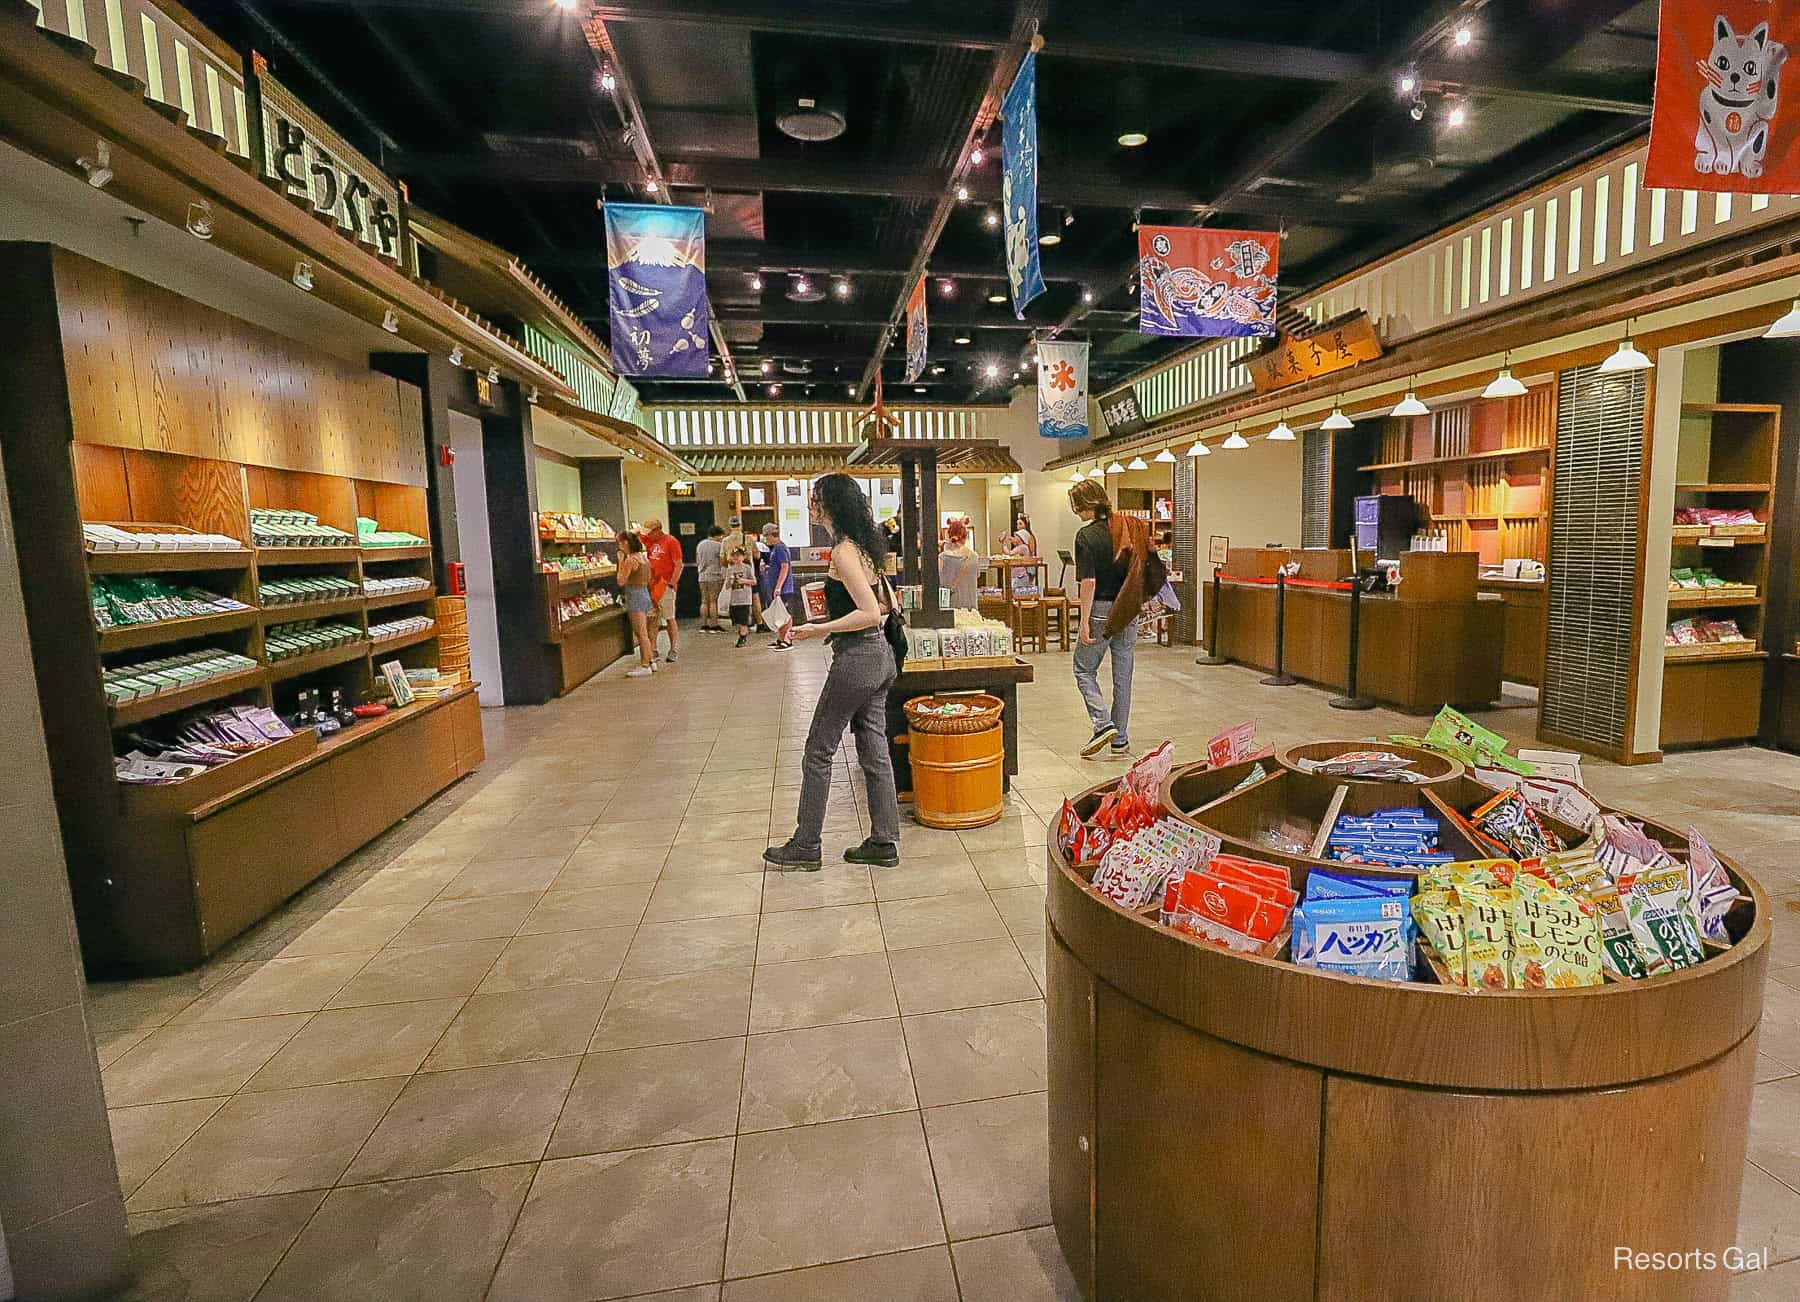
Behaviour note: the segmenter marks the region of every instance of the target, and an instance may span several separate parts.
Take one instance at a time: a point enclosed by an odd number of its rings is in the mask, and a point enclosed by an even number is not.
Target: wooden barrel
[[[917,821],[926,826],[947,829],[964,829],[988,825],[1000,819],[1003,807],[1004,746],[1002,725],[998,723],[977,733],[943,734],[909,730],[908,746],[912,773],[914,812]]]

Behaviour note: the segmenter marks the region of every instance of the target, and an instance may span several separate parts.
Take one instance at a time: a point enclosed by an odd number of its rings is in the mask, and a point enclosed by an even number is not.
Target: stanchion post
[[[1350,594],[1347,678],[1345,695],[1330,698],[1328,703],[1332,708],[1361,711],[1374,708],[1374,701],[1358,694],[1361,582],[1353,578]]]
[[[1215,568],[1211,583],[1211,596],[1208,613],[1209,617],[1209,631],[1207,639],[1208,654],[1197,658],[1195,664],[1205,666],[1215,666],[1229,664],[1230,660],[1219,653],[1219,627],[1221,596],[1221,582],[1219,570]]]
[[[1275,686],[1294,686],[1299,680],[1285,672],[1284,665],[1285,618],[1285,572],[1279,571],[1276,577],[1276,597],[1275,662],[1273,674],[1261,680],[1262,685]]]

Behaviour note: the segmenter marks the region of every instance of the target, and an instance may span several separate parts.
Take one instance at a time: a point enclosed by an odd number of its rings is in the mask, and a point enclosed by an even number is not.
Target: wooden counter
[[[1679,974],[1580,990],[1483,993],[1341,976],[1203,945],[1094,894],[1060,851],[1049,832],[1047,1043],[1051,1210],[1060,1243],[1088,1302],[1183,1302],[1230,1295],[1293,1302],[1458,1298],[1721,1299],[1730,1291],[1730,1271],[1618,1271],[1614,1246],[1663,1244],[1722,1253],[1734,1243],[1770,929],[1768,896],[1730,865],[1744,898],[1728,920],[1733,947]],[[1109,784],[1075,800],[1089,817]]]
[[[1034,681],[1034,667],[1026,660],[1015,658],[1011,666],[949,668],[920,671],[903,669],[887,697],[887,725],[897,790],[904,799],[911,793],[912,781],[908,744],[909,726],[903,709],[905,702],[918,696],[954,692],[987,692],[1003,700],[1002,728],[1005,753],[1004,771],[1006,788],[1019,768],[1017,685]]]
[[[1548,581],[1511,580],[1481,578],[1476,585],[1480,593],[1498,596],[1503,604],[1502,676],[1507,681],[1535,686],[1540,682],[1545,648]]]

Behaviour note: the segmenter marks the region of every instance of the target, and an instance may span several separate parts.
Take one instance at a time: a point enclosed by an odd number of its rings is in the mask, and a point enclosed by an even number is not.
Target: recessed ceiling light
[[[984,156],[981,148],[977,146],[970,153],[969,159],[971,166],[981,166]]]
[[[1418,90],[1418,79],[1417,74],[1409,71],[1401,76],[1398,83],[1399,94],[1410,96]]]
[[[932,375],[941,375],[945,373],[946,369],[943,365],[934,365],[930,368]]]
[[[983,372],[984,376],[989,380],[994,380],[998,378],[1000,373],[1000,368],[998,364],[993,362],[989,362],[984,365]]]
[[[972,338],[966,334],[959,334],[954,337],[953,342],[958,345],[968,345],[972,343]]]
[[[984,212],[983,222],[986,227],[990,229],[998,228],[1000,224],[1000,218],[998,212],[992,209],[989,209]]]
[[[1124,147],[1131,148],[1139,147],[1147,143],[1148,137],[1146,133],[1135,131],[1127,131],[1119,135],[1117,139],[1119,144]]]
[[[990,293],[987,297],[988,302],[994,304],[1003,304],[1007,302],[1007,295],[1002,292],[996,291]]]
[[[1472,29],[1466,24],[1457,28],[1453,37],[1453,43],[1458,48],[1467,48],[1472,42],[1473,36]]]
[[[915,386],[913,392],[922,395],[928,392],[925,386]]]
[[[773,370],[773,363],[771,359],[765,358],[760,362],[760,369],[762,374],[767,375],[771,374]]]
[[[1094,303],[1094,294],[1092,290],[1088,288],[1084,288],[1081,292],[1081,302],[1086,305]]]
[[[967,202],[970,197],[970,193],[966,185],[958,185],[955,192],[956,198],[959,202]]]
[[[1450,109],[1447,119],[1448,125],[1453,128],[1459,128],[1465,125],[1467,121],[1467,110],[1463,105],[1457,104]]]
[[[764,286],[762,278],[758,275],[753,275],[750,279],[750,286],[753,291],[761,291]]]
[[[1041,246],[1053,246],[1061,243],[1062,238],[1060,234],[1052,230],[1043,232],[1040,236],[1038,241]]]
[[[950,278],[945,278],[939,281],[939,290],[942,297],[950,298],[956,295],[957,289],[955,281]]]
[[[840,299],[846,299],[851,296],[852,288],[850,281],[844,278],[839,278],[834,283],[833,292]]]

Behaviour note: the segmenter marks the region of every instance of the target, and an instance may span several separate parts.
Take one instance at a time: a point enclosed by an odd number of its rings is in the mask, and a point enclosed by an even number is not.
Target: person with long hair
[[[852,728],[867,790],[872,832],[862,843],[844,850],[846,862],[890,868],[899,865],[899,810],[886,726],[886,698],[898,674],[895,656],[882,631],[886,614],[894,608],[892,591],[882,576],[887,545],[860,486],[847,474],[829,474],[815,482],[811,499],[812,521],[828,528],[833,541],[825,589],[827,618],[822,622],[790,626],[778,635],[783,641],[825,638],[834,655],[815,709],[804,752],[803,775],[796,830],[787,842],[765,849],[764,862],[777,868],[813,871],[822,867],[822,837],[833,767],[846,726]]]
[[[654,607],[649,591],[650,571],[645,545],[637,533],[629,531],[619,534],[619,556],[617,579],[621,602],[626,612],[640,659],[639,665],[626,672],[628,677],[647,677],[656,671],[655,646],[649,620]]]
[[[944,530],[944,544],[940,552],[940,583],[950,591],[950,604],[953,609],[977,609],[979,602],[979,583],[984,561],[969,543],[969,529],[963,520],[953,519],[946,523]]]
[[[1088,759],[1109,748],[1115,758],[1130,754],[1128,729],[1137,632],[1136,619],[1144,603],[1144,562],[1151,548],[1147,525],[1134,517],[1115,515],[1103,484],[1085,479],[1068,490],[1071,510],[1085,522],[1074,540],[1078,590],[1078,643],[1073,656],[1073,675],[1093,725],[1093,735],[1080,751]],[[1112,658],[1112,701],[1109,709],[1097,684],[1100,664],[1110,651]]]

